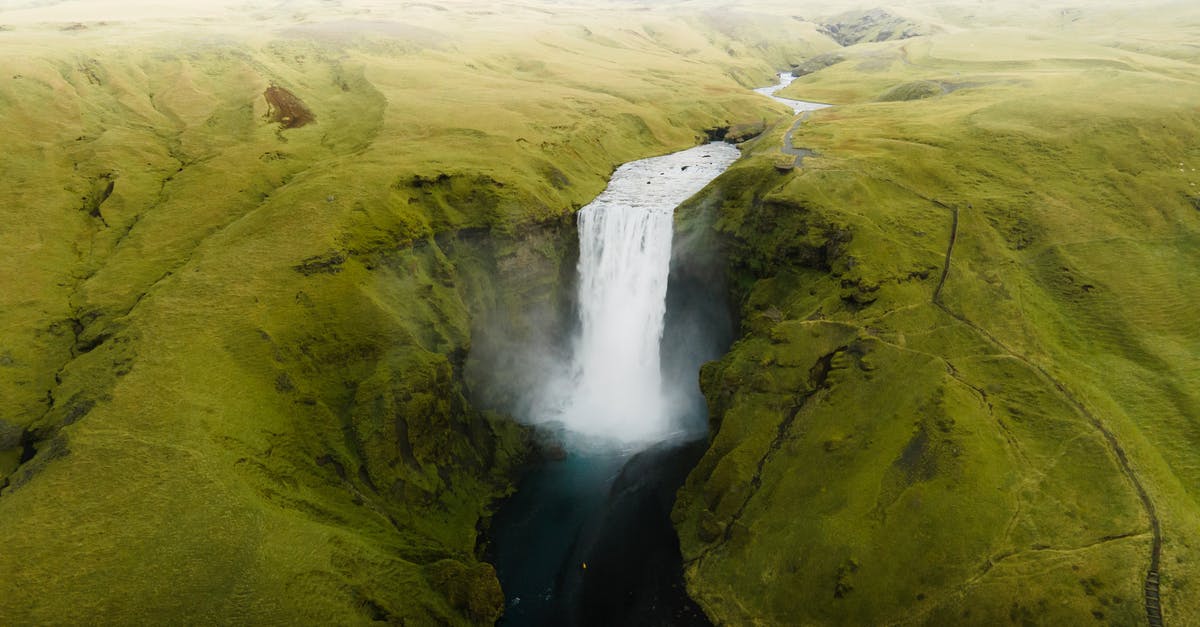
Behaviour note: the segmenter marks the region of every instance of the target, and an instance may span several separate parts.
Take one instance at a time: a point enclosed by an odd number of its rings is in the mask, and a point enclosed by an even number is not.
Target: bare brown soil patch
[[[284,88],[272,85],[263,92],[268,105],[267,117],[270,121],[279,123],[282,129],[298,128],[315,121],[315,116],[298,97]]]

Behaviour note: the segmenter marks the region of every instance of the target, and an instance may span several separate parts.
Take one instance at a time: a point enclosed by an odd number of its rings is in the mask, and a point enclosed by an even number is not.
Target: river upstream
[[[706,313],[670,311],[670,304],[702,301],[669,284],[675,208],[716,178],[741,156],[735,145],[716,142],[667,155],[631,162],[618,167],[605,191],[579,212],[578,330],[572,341],[571,361],[542,383],[531,416],[523,417],[560,441],[566,455],[533,468],[494,518],[491,530],[491,555],[506,596],[506,612],[499,624],[510,627],[550,625],[709,625],[708,620],[684,591],[678,542],[669,517],[676,491],[705,450],[707,429],[705,404],[697,383],[700,365],[720,356],[733,337],[728,313],[719,306]],[[777,98],[798,113],[826,106]],[[771,97],[792,79],[784,74],[779,85],[756,90]]]

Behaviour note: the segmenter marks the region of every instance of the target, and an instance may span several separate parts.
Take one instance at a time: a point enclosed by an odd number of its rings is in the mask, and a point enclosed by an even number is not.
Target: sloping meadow
[[[718,180],[717,192],[684,211],[683,223],[707,225],[723,243],[742,317],[743,336],[727,356],[701,373],[715,433],[711,448],[683,489],[675,510],[691,592],[717,623],[881,624],[909,620],[929,624],[1084,623],[1142,624],[1160,608],[1168,624],[1191,624],[1200,616],[1196,588],[1198,500],[1200,329],[1195,323],[1200,257],[1200,81],[1193,64],[1124,50],[1149,34],[1129,34],[1123,45],[1098,46],[1087,33],[1013,29],[950,34],[845,49],[844,60],[798,80],[781,95],[839,104],[816,113],[794,134],[795,145],[816,151],[801,169],[780,173],[771,167],[787,125],[767,131],[748,158]]]

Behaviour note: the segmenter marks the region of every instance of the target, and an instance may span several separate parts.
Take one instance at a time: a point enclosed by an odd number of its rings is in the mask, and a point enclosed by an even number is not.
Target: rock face
[[[583,626],[603,626],[619,624],[669,625],[683,627],[703,627],[711,625],[683,588],[679,570],[679,553],[669,517],[677,487],[705,448],[702,441],[682,445],[671,443],[647,450],[632,458],[616,478],[595,531],[581,538],[573,562],[587,563],[587,572],[569,572],[567,586],[579,596],[579,607],[571,622]],[[638,564],[639,568],[631,569],[630,564]]]
[[[912,38],[930,33],[930,27],[913,22],[881,8],[871,10],[846,12],[822,21],[820,30],[843,46],[851,46],[859,43],[888,41]]]

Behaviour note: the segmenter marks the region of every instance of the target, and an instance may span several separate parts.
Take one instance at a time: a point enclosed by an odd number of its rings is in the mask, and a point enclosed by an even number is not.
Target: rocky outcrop
[[[850,11],[821,21],[820,30],[843,46],[850,46],[860,43],[899,40],[930,34],[931,30],[928,26],[916,23],[881,8],[862,11]]]
[[[730,143],[740,143],[758,136],[764,131],[766,126],[764,122],[759,121],[731,125],[725,135],[724,140]]]

